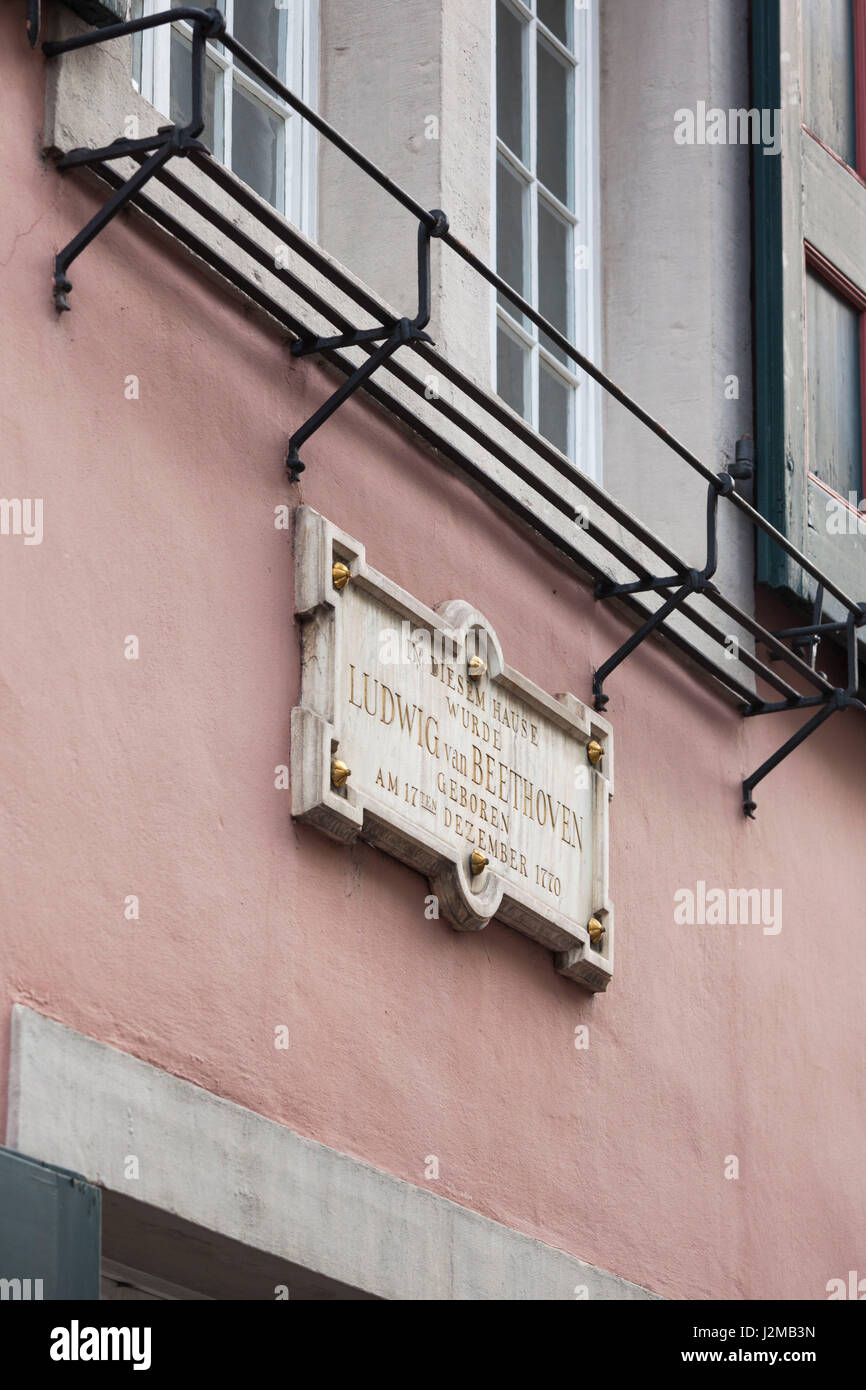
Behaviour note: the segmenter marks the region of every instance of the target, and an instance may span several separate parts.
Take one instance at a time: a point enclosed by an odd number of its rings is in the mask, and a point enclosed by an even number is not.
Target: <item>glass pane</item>
[[[526,186],[501,156],[497,165],[497,273],[525,298],[527,294],[526,269]],[[499,302],[516,318],[522,318],[518,311],[505,296],[499,293]]]
[[[132,80],[137,90],[141,92],[142,76],[142,36],[140,32],[132,35]],[[132,0],[129,18],[134,19],[142,18],[143,13],[143,0]]]
[[[527,414],[526,405],[527,394],[528,350],[503,329],[501,325],[497,325],[497,392],[513,409],[526,418]]]
[[[174,123],[186,124],[191,120],[192,110],[192,43],[173,28],[171,34],[170,77],[170,118]],[[206,62],[205,104],[206,125],[201,138],[217,158],[223,158],[223,106],[222,75],[217,65],[209,58]]]
[[[525,26],[505,4],[498,0],[496,45],[497,67],[497,132],[500,139],[526,164],[527,160],[524,113],[525,109],[525,89],[523,65],[523,38]]]
[[[803,42],[803,104],[805,124],[831,149],[854,168],[856,159],[854,12],[853,0],[802,0]]]
[[[807,277],[807,348],[810,467],[814,473],[844,497],[851,491],[856,492],[858,502],[863,493],[860,313],[816,276],[810,273]]]
[[[539,306],[541,313],[568,338],[572,338],[573,330],[571,310],[574,298],[572,286],[572,229],[539,196],[538,205],[539,266]],[[571,360],[542,333],[541,341],[563,364]]]
[[[285,126],[283,119],[253,97],[240,83],[235,82],[233,88],[232,117],[232,152],[231,159],[233,171],[273,206],[278,207],[282,196]]]
[[[572,169],[573,163],[572,102],[573,73],[571,67],[567,68],[546,43],[538,39],[538,87],[537,104],[538,150],[537,171],[539,179],[564,204],[572,207]]]
[[[573,0],[538,0],[538,17],[547,27],[562,43],[571,48],[573,41],[572,36]]]
[[[539,432],[565,454],[570,454],[570,418],[574,388],[562,380],[544,361],[539,360]]]
[[[234,8],[233,33],[237,40],[253,54],[275,75],[281,76],[282,55],[280,38],[281,20],[286,11],[272,0],[236,0]],[[249,72],[248,68],[239,62],[240,70]]]

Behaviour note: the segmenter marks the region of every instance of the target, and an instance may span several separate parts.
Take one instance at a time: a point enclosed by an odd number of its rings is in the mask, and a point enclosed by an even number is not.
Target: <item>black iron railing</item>
[[[293,482],[304,469],[298,450],[356,390],[362,387],[569,558],[594,580],[596,599],[615,599],[638,616],[640,626],[593,675],[595,707],[606,707],[606,679],[652,632],[667,638],[737,698],[745,716],[804,709],[817,711],[776,753],[743,782],[743,810],[753,816],[755,786],[834,712],[855,706],[866,711],[859,687],[857,630],[866,622],[866,604],[853,599],[734,490],[738,470],[715,472],[644,409],[452,233],[443,211],[426,209],[278,79],[228,31],[220,11],[183,6],[42,45],[49,59],[161,25],[185,20],[192,28],[192,117],[187,125],[172,124],[141,140],[119,139],[101,149],[74,150],[57,161],[60,169],[87,166],[113,189],[108,201],[55,259],[55,299],[59,310],[69,309],[69,266],[125,205],[134,205],[232,282],[293,335],[292,354],[317,353],[346,379],[289,440],[287,468]],[[542,331],[560,351],[707,483],[707,552],[702,568],[691,567],[501,401],[479,386],[440,355],[425,330],[430,318],[430,239],[438,239]],[[266,88],[291,107],[418,222],[418,307],[413,317],[395,317],[215,160],[200,138],[205,126],[203,99],[207,40],[218,39]],[[773,634],[719,591],[713,581],[717,563],[717,513],[722,498],[801,567],[819,586],[812,623]],[[174,158],[185,158],[378,324],[360,330],[313,289],[167,167]],[[144,191],[154,179],[338,330],[322,337]],[[574,527],[574,539],[547,522],[537,508],[504,485],[374,378],[384,371],[484,450]],[[479,411],[509,433],[670,571],[657,577],[589,516],[483,428]],[[722,666],[669,622],[676,614],[727,651],[729,635],[689,601],[700,595],[724,618],[741,628],[787,669],[788,678],[746,649]],[[439,397],[429,400],[422,382],[395,356],[405,346],[474,405],[470,415]],[[818,645],[823,637],[845,637],[846,684],[836,686],[815,668]],[[636,578],[616,583],[581,547],[580,536],[587,536]],[[781,697],[766,701],[733,673],[739,663]],[[847,615],[840,623],[823,620],[824,594],[831,594]],[[126,179],[110,165],[130,157],[139,167]],[[38,27],[38,5],[28,5],[31,43]],[[360,365],[344,353],[357,347],[366,355]],[[661,601],[655,609],[639,600],[651,593]],[[795,677],[807,687],[808,694],[790,684]]]

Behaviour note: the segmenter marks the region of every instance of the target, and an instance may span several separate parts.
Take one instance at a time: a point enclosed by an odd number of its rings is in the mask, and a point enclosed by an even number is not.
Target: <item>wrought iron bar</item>
[[[743,783],[743,806],[746,816],[754,818],[755,807],[754,788],[793,751],[835,713],[853,707],[866,711],[866,704],[858,698],[859,672],[856,631],[866,620],[866,605],[862,605],[859,613],[849,612],[846,623],[847,686],[834,688],[823,700],[822,707]],[[819,590],[815,611],[815,622],[809,635],[814,639],[824,626],[821,621],[823,597]],[[774,712],[775,707],[766,705],[745,712],[751,714]],[[802,708],[815,703],[811,700],[800,703],[797,707]]]
[[[675,583],[681,586],[676,593],[670,596],[645,624],[624,643],[593,675],[593,691],[595,708],[600,712],[605,709],[609,699],[603,688],[606,679],[663,621],[681,607],[689,596],[716,591],[712,579],[718,565],[717,519],[719,496],[729,496],[734,487],[734,481],[728,473],[721,473],[711,480],[707,500],[707,541],[705,566],[700,570],[694,569],[673,576],[623,584],[605,581],[596,587],[595,596],[599,599],[669,588]]]
[[[63,40],[43,43],[43,51],[48,58],[185,18],[193,25],[191,64],[192,115],[188,124],[162,126],[154,136],[136,140],[120,138],[110,146],[95,150],[79,149],[70,152],[57,162],[60,169],[78,167],[129,156],[140,151],[152,151],[149,158],[113,194],[81,231],[55,256],[54,297],[58,311],[69,311],[68,294],[73,288],[68,276],[69,266],[135,195],[173,156],[186,157],[193,149],[206,152],[207,147],[198,140],[206,125],[204,107],[206,48],[207,39],[221,37],[225,31],[225,19],[217,9],[202,10],[184,7],[160,14],[105,27]]]
[[[404,317],[395,324],[385,325],[380,328],[348,331],[338,336],[302,338],[291,345],[292,355],[299,356],[335,348],[361,346],[384,339],[380,346],[290,438],[286,467],[292,482],[296,482],[305,466],[299,456],[299,449],[324,422],[402,346],[433,341],[425,331],[431,315],[431,238],[443,236],[447,231],[448,223],[444,212],[437,210],[431,213],[434,223],[419,222],[418,237],[418,309],[414,319]]]
[[[350,325],[337,310],[287,269],[277,266],[272,255],[182,181],[163,168],[156,177],[169,190],[324,317],[348,334]],[[575,507],[452,405],[439,398],[427,399],[424,383],[391,360],[383,368],[478,443],[569,520],[578,521]],[[409,415],[393,397],[368,385],[365,389],[403,419],[434,446],[518,514],[596,581],[607,577],[581,553],[567,546],[560,535],[543,526],[535,510],[521,508],[512,495],[500,490],[449,442],[424,427],[417,416]],[[296,320],[161,207],[139,193],[134,202],[147,215],[210,264],[302,340],[312,337],[310,331]],[[585,476],[574,470],[574,483],[598,498],[599,506],[624,525],[636,539],[643,540],[671,564],[683,566],[678,557],[625,513],[618,504]],[[745,613],[716,593],[708,597],[723,611],[768,645],[776,645],[792,667],[829,691],[830,687]],[[664,630],[662,635],[691,655],[692,659],[748,707],[757,699],[726,670],[705,658],[672,631]],[[488,396],[452,368],[450,377],[521,440],[527,427],[494,397]],[[635,558],[585,516],[580,518],[580,530],[604,546],[612,557],[645,579],[651,578]],[[771,669],[743,650],[739,660],[790,700],[798,694]],[[683,607],[681,615],[722,646],[726,637],[699,612]],[[223,190],[230,191],[235,178],[209,158],[195,161]],[[347,376],[355,366],[334,352],[324,352],[325,358]],[[382,314],[381,306],[367,299],[367,293],[347,280],[345,288],[356,297],[364,296],[366,309]],[[112,187],[120,186],[120,177],[106,165],[94,168]],[[329,265],[307,244],[307,258],[327,273]],[[619,602],[645,620],[647,611],[625,597]],[[260,214],[266,227],[270,213],[261,204],[250,208]],[[238,200],[243,207],[248,196],[238,183]],[[543,440],[536,438],[536,452],[544,456]],[[427,361],[427,348],[420,350]]]
[[[409,407],[371,380],[364,387],[366,393],[404,423],[509,511],[526,523],[543,539],[596,583],[607,576],[589,557],[544,522],[537,511],[496,482],[466,454],[424,422]],[[146,216],[219,273],[293,335],[301,338],[310,334],[309,328],[164,208],[140,191],[132,201]],[[383,369],[486,448],[513,473],[570,519],[575,510],[521,462],[488,437],[454,407],[441,400],[426,400],[425,384],[392,359]],[[755,694],[740,683],[729,667],[721,667],[674,629],[662,628],[661,635],[746,709],[756,703]],[[284,269],[275,268],[272,257],[213,209],[214,226],[232,236],[237,244],[291,289],[302,294],[317,312],[326,313],[339,325],[340,314]],[[156,178],[198,213],[204,200],[163,168]],[[591,524],[586,528],[617,559],[636,573],[645,573],[637,560]],[[785,694],[794,693],[771,669],[743,651],[741,661]],[[725,639],[701,614],[683,607],[682,615],[721,646]],[[328,364],[346,376],[354,370],[354,363],[334,350],[322,353]],[[123,179],[108,165],[93,166],[93,171],[111,187],[119,187]],[[647,618],[647,609],[627,595],[618,603],[640,620]]]

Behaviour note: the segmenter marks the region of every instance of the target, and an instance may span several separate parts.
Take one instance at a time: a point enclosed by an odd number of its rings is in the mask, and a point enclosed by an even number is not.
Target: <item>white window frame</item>
[[[529,267],[528,302],[537,307],[539,300],[538,198],[542,197],[552,210],[573,227],[572,304],[573,342],[592,362],[598,362],[600,345],[600,244],[598,26],[597,0],[573,0],[573,47],[570,51],[537,17],[535,0],[501,0],[522,21],[527,89],[525,98],[531,168],[523,163],[497,135],[497,0],[491,0],[492,61],[491,66],[491,262],[497,265],[497,162],[502,156],[529,189],[528,246]],[[568,456],[592,478],[601,479],[601,427],[600,388],[572,363],[567,367],[541,344],[534,324],[524,326],[498,302],[497,292],[491,291],[491,355],[494,383],[497,376],[497,333],[500,326],[530,352],[527,422],[539,430],[539,365],[542,360],[570,388],[571,400]],[[537,38],[542,35],[546,44],[574,69],[573,210],[564,206],[537,178]],[[578,138],[578,132],[589,132],[589,139]],[[581,247],[587,252],[582,265]]]
[[[251,93],[285,123],[284,166],[279,172],[277,211],[311,237],[316,236],[317,184],[317,134],[310,124],[267,89],[239,69],[234,56],[208,40],[208,58],[220,70],[222,86],[222,151],[213,153],[231,170],[232,106],[235,83]],[[318,62],[319,0],[274,0],[284,24],[285,71],[274,74],[299,97],[314,109],[318,98]],[[169,119],[171,30],[191,40],[192,27],[183,22],[172,25],[165,24],[141,33],[141,95]],[[228,32],[232,33],[235,6],[244,0],[222,0]],[[150,15],[162,9],[164,0],[143,0],[143,14]]]

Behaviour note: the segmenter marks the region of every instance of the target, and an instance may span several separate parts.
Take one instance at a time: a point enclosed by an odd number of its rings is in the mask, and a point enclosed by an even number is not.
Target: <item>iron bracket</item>
[[[120,138],[102,149],[76,149],[61,158],[57,167],[62,170],[110,161],[145,152],[150,155],[112,195],[88,223],[56,256],[54,272],[54,301],[58,312],[69,311],[68,294],[73,288],[67,272],[71,264],[158,171],[173,157],[186,157],[194,151],[207,153],[207,147],[198,139],[205,127],[204,105],[206,46],[208,38],[217,39],[226,32],[225,17],[215,8],[176,7],[160,14],[110,25],[63,40],[42,43],[43,54],[50,58],[168,23],[184,20],[193,27],[191,62],[192,115],[189,124],[161,126],[154,136],[137,139]],[[36,41],[30,28],[31,45]]]
[[[814,670],[819,644],[824,636],[845,632],[847,637],[848,683],[827,693],[774,702],[758,701],[744,709],[744,716],[817,708],[817,712],[742,784],[743,809],[746,816],[753,820],[756,807],[754,788],[836,711],[854,707],[866,710],[866,705],[857,696],[859,687],[856,630],[866,622],[866,604],[861,604],[858,612],[850,612],[842,622],[823,622],[823,586],[819,586],[811,624],[773,633],[776,638],[790,640],[793,651],[810,653],[810,664]],[[719,473],[709,486],[707,504],[707,558],[704,567],[649,580],[626,583],[603,581],[596,586],[595,597],[601,599],[642,592],[656,592],[664,595],[664,602],[593,675],[594,707],[600,711],[605,710],[609,697],[603,688],[608,676],[691,595],[715,590],[712,581],[718,561],[717,510],[719,497],[728,495],[734,488],[734,479],[729,473]]]
[[[414,319],[404,318],[371,328],[357,330],[332,337],[301,337],[292,344],[290,351],[296,357],[325,352],[334,349],[380,343],[379,347],[363,362],[290,438],[286,463],[290,480],[296,483],[305,467],[299,456],[300,448],[373,374],[398,348],[416,342],[432,344],[433,340],[425,331],[431,312],[431,240],[445,235],[448,230],[448,219],[443,211],[434,208],[426,221],[419,222],[417,246],[418,281],[418,309]]]
[[[754,799],[754,788],[791,753],[836,712],[853,707],[866,711],[866,704],[858,698],[859,680],[857,630],[866,623],[866,604],[860,603],[858,612],[849,611],[845,620],[838,622],[823,622],[824,586],[819,585],[815,601],[812,623],[774,633],[777,638],[790,640],[792,649],[810,652],[810,665],[815,669],[820,642],[827,635],[846,633],[847,671],[847,685],[833,688],[828,694],[801,698],[796,700],[757,703],[744,711],[745,717],[817,707],[817,712],[808,720],[742,784],[743,812],[749,819],[755,819],[756,803]]]
[[[640,628],[636,630],[608,660],[594,672],[592,685],[595,709],[603,713],[610,697],[604,691],[605,682],[611,673],[654,631],[693,594],[716,591],[712,581],[718,562],[717,514],[719,497],[729,495],[734,489],[734,480],[728,472],[721,472],[709,483],[707,501],[707,549],[705,566],[700,570],[694,569],[654,579],[624,583],[602,581],[595,587],[595,599],[605,599],[645,592],[657,592],[665,596],[665,601]]]

